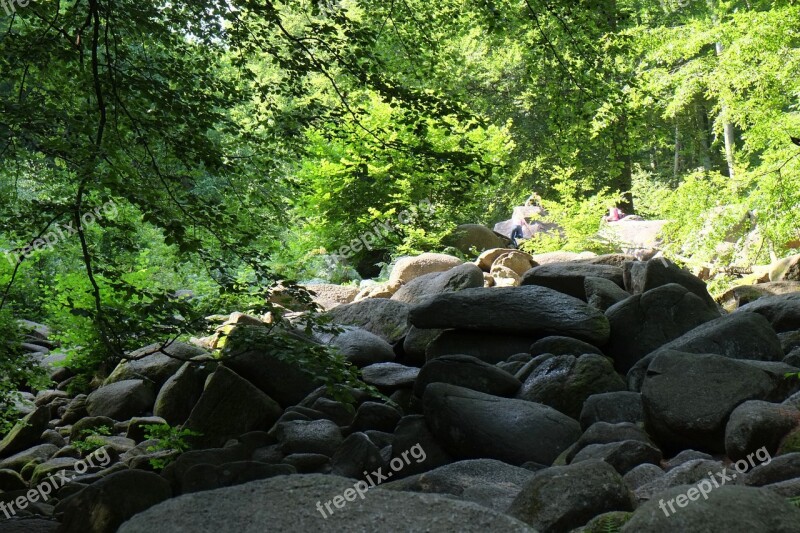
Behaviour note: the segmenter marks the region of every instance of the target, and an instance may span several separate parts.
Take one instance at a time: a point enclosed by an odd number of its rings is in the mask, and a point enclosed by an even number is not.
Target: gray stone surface
[[[344,501],[345,491],[353,488],[354,480],[335,476],[297,475],[278,477],[237,486],[175,498],[134,517],[120,528],[119,533],[150,533],[157,531],[204,533],[219,533],[225,531],[252,533],[299,531],[334,531],[344,533],[361,533],[378,529],[389,532],[446,531],[469,533],[483,533],[487,531],[530,532],[534,530],[515,519],[470,502],[462,502],[438,494],[420,494],[374,489],[365,492],[363,500],[358,494],[346,493],[355,501]],[[331,503],[332,515],[323,506],[337,497],[338,508]],[[316,508],[317,501],[322,506],[327,518]]]

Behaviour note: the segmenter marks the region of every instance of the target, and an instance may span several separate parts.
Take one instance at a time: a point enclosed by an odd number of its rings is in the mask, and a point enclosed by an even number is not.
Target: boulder
[[[510,248],[494,248],[482,252],[474,262],[481,270],[488,273],[491,269],[492,265],[497,258],[509,252],[516,252],[517,250]],[[531,256],[531,260],[533,263],[533,259]]]
[[[424,253],[420,255],[400,258],[395,264],[391,272],[388,283],[393,286],[400,286],[405,284],[416,278],[428,274],[447,271],[465,262],[464,261],[451,255],[434,253]]]
[[[507,247],[509,243],[508,239],[493,231],[485,226],[478,224],[464,224],[456,227],[454,231],[449,235],[442,239],[442,244],[446,246],[450,246],[465,254],[472,253],[474,249],[479,253],[490,249]]]
[[[424,329],[416,328],[412,326],[403,341],[402,349],[403,355],[402,360],[398,362],[415,366],[421,366],[425,363],[426,357],[426,351],[428,347],[433,341],[442,331],[438,329]]]
[[[706,306],[702,299],[681,285],[672,283],[657,287],[646,292],[632,296],[610,307],[606,312],[611,328],[611,336],[605,351],[613,357],[615,368],[624,374],[644,356],[701,325],[720,317],[719,312]]]
[[[686,353],[713,353],[735,359],[769,361],[780,361],[784,357],[780,341],[766,319],[753,313],[734,313],[706,322],[674,340],[667,343],[638,361],[628,372],[628,385],[633,390],[639,390],[648,368],[654,358],[661,353],[668,351],[678,351]]]
[[[594,394],[626,390],[625,382],[615,371],[610,361],[603,356],[595,354],[588,354],[577,357],[570,355],[552,357],[535,368],[525,381],[515,397],[533,402],[538,402],[552,407],[574,419],[578,419],[585,401]]]
[[[287,455],[298,453],[314,453],[332,457],[343,440],[341,431],[336,424],[328,420],[320,420],[308,421],[297,420],[288,422],[279,422],[275,428],[275,435],[281,445],[282,452]]]
[[[182,493],[185,494],[210,490],[244,484],[252,481],[266,479],[281,475],[290,475],[296,473],[295,469],[289,465],[281,464],[270,464],[253,461],[240,461],[219,465],[199,464],[189,468],[181,481]]]
[[[338,324],[356,326],[381,337],[392,345],[407,334],[409,328],[408,319],[409,304],[395,300],[383,299],[368,299],[350,304],[342,305],[326,313],[333,322]]]
[[[505,512],[524,485],[534,475],[532,471],[491,459],[476,459],[460,461],[400,480],[382,484],[382,489],[424,493],[447,494],[464,501],[470,501],[499,512]]]
[[[734,287],[725,292],[718,300],[724,309],[729,312],[733,312],[738,308],[753,302],[758,299],[767,296],[772,296],[800,292],[800,281],[780,281],[774,282],[761,283],[754,285],[742,285]]]
[[[568,262],[564,263],[553,263],[532,268],[524,274],[521,285],[536,285],[550,288],[582,300],[586,300],[585,277],[594,277],[606,279],[613,282],[621,288],[623,284],[623,270],[617,266],[576,262]]]
[[[589,460],[571,465],[551,467],[538,472],[524,486],[508,510],[508,514],[531,525],[541,532],[566,532],[582,526],[599,514],[614,511],[633,511],[633,498],[619,474],[607,463],[597,460]]]
[[[576,421],[550,407],[532,402],[498,397],[443,383],[433,383],[426,388],[423,400],[425,418],[431,431],[449,454],[461,459],[492,458],[516,465],[531,461],[541,464],[549,464],[580,436],[579,426]]]
[[[790,504],[783,498],[771,493],[753,488],[730,485],[721,486],[701,495],[695,486],[683,485],[672,488],[638,508],[621,530],[622,533],[673,533],[677,531],[688,533],[703,533],[712,531],[789,533],[797,531],[797,525],[800,521],[800,510]]]
[[[627,441],[635,441],[648,444],[652,444],[652,442],[647,434],[641,427],[631,423],[618,423],[614,424],[605,422],[597,422],[587,429],[563,457],[567,462],[571,462],[575,456],[587,446],[598,445]]]
[[[0,469],[4,470],[6,469],[20,472],[28,463],[40,463],[48,460],[60,449],[56,446],[48,443],[27,448],[4,459],[0,460]]]
[[[35,410],[18,421],[4,438],[0,442],[0,458],[8,457],[12,455],[32,447],[40,442],[40,437],[47,428],[50,420],[50,408],[47,406],[36,407]]]
[[[592,444],[585,447],[575,455],[570,464],[574,464],[590,460],[601,460],[611,465],[620,475],[624,475],[634,468],[642,464],[649,464],[658,465],[662,459],[662,452],[652,444],[635,440],[626,440],[624,441],[601,444]]]
[[[132,517],[171,497],[170,485],[160,475],[139,470],[124,470],[106,476],[89,486],[60,502],[57,509],[62,514],[59,532],[68,533],[115,533],[121,524]]]
[[[364,479],[363,472],[373,472],[384,465],[380,450],[364,433],[356,432],[346,438],[332,456],[331,465],[331,474],[356,479]]]
[[[630,297],[631,295],[613,281],[604,278],[589,276],[584,277],[584,289],[587,303],[591,306],[596,308],[602,311],[606,311],[609,307]]]
[[[579,356],[585,354],[592,354],[603,355],[602,351],[598,348],[588,343],[570,337],[558,336],[549,336],[536,341],[530,346],[529,353],[533,356],[537,356],[542,354],[563,355],[570,355]]]
[[[539,254],[533,254],[532,256],[535,262],[540,265],[569,262],[599,257],[593,252],[581,252],[581,253],[561,251],[556,251]]]
[[[139,379],[131,379],[117,382],[103,386],[91,393],[87,398],[87,411],[90,416],[103,416],[118,420],[125,420],[151,412],[155,401],[155,392],[152,382]]]
[[[409,415],[402,418],[398,423],[394,432],[394,439],[392,445],[392,458],[401,457],[402,453],[418,445],[425,451],[425,461],[418,463],[413,462],[405,467],[402,471],[398,473],[398,477],[403,476],[408,476],[425,472],[450,463],[453,461],[452,457],[445,451],[436,439],[427,424],[423,415]]]
[[[312,300],[324,310],[329,310],[337,306],[353,302],[359,291],[356,286],[350,286],[331,284],[310,284],[302,286],[311,294]]]
[[[471,263],[465,263],[443,272],[436,272],[416,277],[401,287],[391,298],[395,300],[411,304],[417,304],[434,295],[443,293],[454,292],[469,288],[483,287],[483,273],[478,267]]]
[[[579,421],[583,430],[595,423],[601,421],[614,424],[625,422],[637,424],[644,422],[644,416],[641,397],[639,392],[621,391],[593,394],[584,403],[580,415]]]
[[[513,270],[505,266],[497,265],[492,267],[490,274],[493,282],[492,286],[497,287],[517,287],[521,285],[521,277]]]
[[[800,330],[800,293],[792,293],[776,296],[772,296],[761,298],[756,301],[739,308],[734,314],[745,313],[753,313],[761,315],[766,318],[774,330],[780,333],[789,331]]]
[[[658,355],[651,363],[642,387],[642,399],[645,417],[645,425],[649,433],[665,451],[677,451],[688,448],[720,453],[724,451],[724,439],[725,425],[730,415],[737,406],[748,400],[782,401],[792,393],[796,385],[783,377],[792,367],[779,363],[767,363],[736,360],[713,354],[693,354],[674,351],[666,351]]]
[[[136,516],[121,527],[118,533],[150,533],[154,531],[191,531],[195,533],[218,533],[222,531],[235,531],[239,533],[263,533],[266,526],[272,531],[333,531],[351,533],[375,530],[377,517],[394,528],[409,531],[458,531],[466,533],[482,533],[486,531],[533,532],[528,526],[510,517],[470,502],[462,502],[443,495],[392,491],[382,489],[357,492],[352,479],[321,475],[292,475],[273,478],[201,493],[186,495],[167,501]]]
[[[444,355],[469,355],[491,364],[499,363],[516,354],[527,352],[531,344],[538,339],[531,335],[509,335],[496,333],[477,331],[457,330],[453,329],[442,331],[426,348],[426,359],[431,360]]]
[[[349,430],[352,431],[364,431],[375,430],[387,432],[392,432],[401,418],[401,414],[395,407],[382,403],[368,401],[359,405]]]
[[[624,265],[625,289],[634,294],[643,293],[660,286],[672,283],[676,283],[683,286],[688,290],[701,298],[710,309],[714,310],[718,309],[714,300],[709,294],[705,283],[690,272],[661,257],[651,259],[646,262],[629,262]]]
[[[284,407],[297,404],[320,384],[315,378],[302,370],[287,357],[284,343],[272,341],[269,336],[263,337],[264,328],[256,326],[238,326],[230,337],[223,353],[226,359],[224,364],[237,374],[254,385],[264,393]],[[301,347],[308,344],[311,349],[314,342],[303,336],[287,334],[290,338]],[[331,312],[335,312],[347,306],[340,306]]]
[[[471,356],[463,355],[449,355],[434,359],[425,364],[420,371],[414,385],[414,394],[421,398],[428,385],[436,382],[447,383],[497,396],[509,397],[514,395],[521,386],[520,381],[504,370]]]
[[[282,410],[278,404],[255,386],[225,366],[220,366],[209,378],[204,391],[191,413],[186,423],[186,427],[202,434],[192,440],[199,445],[206,447],[220,446],[229,439],[254,430],[269,428],[280,417]]]
[[[206,363],[186,362],[175,374],[168,379],[161,388],[156,398],[153,412],[155,416],[161,417],[172,426],[180,425],[185,423],[203,392],[206,379],[218,367],[216,362]]]
[[[155,343],[137,350],[127,355],[128,359],[119,363],[112,373],[105,381],[106,385],[121,381],[136,379],[142,379],[152,382],[159,389],[167,379],[178,371],[186,361],[207,354],[204,350],[198,347],[178,341],[173,341],[162,348],[162,343]]]
[[[368,331],[359,328],[349,327],[340,334],[332,338],[330,345],[335,347],[345,356],[347,360],[359,368],[376,363],[395,361],[395,354],[391,345],[382,338]]]
[[[377,283],[362,287],[354,298],[353,303],[361,302],[361,301],[369,299],[388,299],[392,297],[400,286],[396,285],[391,285],[388,283]]]
[[[510,250],[497,257],[493,262],[489,270],[493,272],[496,268],[501,267],[508,268],[516,274],[521,277],[528,271],[538,265],[529,254],[516,250]]]
[[[800,281],[800,254],[798,254],[778,260],[778,261],[772,264],[769,273],[769,279],[771,282],[784,281]]]
[[[581,301],[548,288],[536,286],[481,288],[466,289],[455,293],[440,294],[422,304],[412,307],[409,314],[409,320],[414,326],[422,328],[455,328],[522,335],[545,334],[571,336],[600,346],[607,341],[609,334],[608,320],[600,312]]]
[[[755,400],[751,400],[739,405],[731,414],[727,423],[725,431],[725,450],[728,457],[733,461],[739,460],[761,448],[765,448],[769,454],[775,455],[781,442],[788,433],[800,423],[800,411],[790,406]]]
[[[419,373],[420,369],[415,367],[409,367],[395,363],[378,363],[362,368],[362,378],[364,382],[374,386],[383,391],[392,392],[401,388],[411,388]]]

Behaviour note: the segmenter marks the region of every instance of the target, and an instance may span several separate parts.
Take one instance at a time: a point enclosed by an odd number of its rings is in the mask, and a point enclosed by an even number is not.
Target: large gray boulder
[[[734,360],[720,355],[710,354],[696,354],[668,351],[658,355],[651,363],[642,387],[642,399],[645,417],[645,424],[648,432],[665,451],[678,451],[688,448],[720,453],[724,451],[724,438],[725,426],[730,415],[736,407],[748,400],[782,401],[792,393],[797,385],[783,377],[793,368],[784,364]]]
[[[154,383],[156,387],[161,387],[167,379],[178,371],[187,360],[197,358],[207,353],[201,348],[178,341],[173,341],[162,349],[162,343],[155,343],[127,354],[129,359],[119,363],[112,373],[105,381],[105,385],[121,381],[135,379],[144,379]]]
[[[281,415],[282,409],[277,403],[252,384],[225,366],[221,366],[209,377],[206,387],[186,422],[186,427],[203,434],[195,438],[195,442],[205,447],[221,446],[229,439],[254,430],[265,430],[272,426]]]
[[[104,477],[64,500],[58,506],[58,510],[62,515],[59,533],[114,533],[123,522],[149,508],[171,497],[172,492],[168,482],[155,473],[138,470],[123,470]]]
[[[482,458],[492,458],[516,465],[531,461],[541,464],[548,465],[580,436],[579,424],[574,420],[550,407],[532,402],[498,397],[443,383],[434,383],[427,386],[423,399],[424,414],[431,431],[447,452],[454,457],[463,459]]]
[[[628,372],[628,385],[633,390],[639,390],[649,366],[653,359],[661,353],[669,351],[677,351],[696,354],[711,353],[735,359],[767,361],[779,361],[784,358],[780,340],[765,318],[754,313],[735,313],[726,315],[703,324],[657,349],[638,361]]]
[[[499,512],[505,512],[524,485],[534,475],[532,471],[491,459],[477,459],[460,461],[400,480],[382,484],[383,489],[424,493],[449,494],[461,500],[473,502]]]
[[[430,383],[441,382],[455,385],[497,396],[509,397],[514,395],[521,386],[520,381],[504,370],[471,356],[461,355],[451,355],[440,357],[427,362],[420,371],[414,385],[414,394],[421,398],[426,388]]]
[[[371,298],[348,304],[342,305],[325,313],[334,323],[359,327],[381,337],[389,343],[393,344],[405,336],[409,330],[408,317],[409,305],[404,302],[382,298]]]
[[[731,414],[726,426],[725,435],[725,448],[727,456],[733,461],[742,459],[763,447],[770,455],[775,455],[783,438],[793,429],[797,426],[800,419],[800,411],[790,406],[756,400],[752,400],[739,405]]]
[[[585,401],[594,394],[626,390],[625,381],[615,372],[611,363],[606,357],[595,354],[586,354],[578,357],[566,355],[552,357],[535,368],[527,378],[517,394],[517,398],[544,404],[554,408],[572,418],[578,420]]]
[[[18,421],[11,430],[0,443],[0,458],[7,457],[27,449],[38,443],[41,435],[47,429],[51,414],[49,406],[41,406]]]
[[[427,274],[416,278],[404,285],[393,295],[391,299],[411,304],[417,304],[434,295],[449,292],[456,292],[463,289],[483,287],[484,283],[482,270],[472,263],[464,263],[447,271]]]
[[[453,328],[525,335],[539,334],[571,336],[600,346],[607,341],[609,334],[608,321],[602,313],[579,300],[545,287],[535,286],[518,287],[480,288],[467,289],[454,293],[441,294],[411,309],[409,319],[414,326],[422,328]]]
[[[610,339],[606,351],[614,360],[615,368],[624,373],[643,357],[656,349],[701,325],[720,317],[719,312],[706,306],[701,298],[681,285],[670,283],[630,297],[610,307],[606,312],[611,328]]]
[[[701,494],[696,485],[682,485],[670,489],[638,508],[627,523],[620,530],[624,533],[675,533],[706,533],[712,531],[739,533],[757,532],[786,533],[797,533],[800,522],[800,511],[785,499],[766,491],[743,486],[724,485]]]
[[[594,517],[600,514],[613,511],[633,511],[633,498],[619,474],[607,463],[597,460],[589,460],[574,465],[551,467],[540,471],[525,485],[508,510],[508,514],[533,526],[542,533],[567,532],[584,525]]]
[[[614,424],[626,422],[631,423],[643,423],[644,417],[640,392],[618,391],[612,392],[595,394],[589,397],[584,403],[579,420],[582,428],[586,429],[595,423],[601,421]]]
[[[611,281],[622,290],[623,282],[623,269],[617,266],[601,264],[592,264],[577,262],[564,262],[537,266],[527,271],[523,276],[521,285],[535,285],[547,287],[585,301],[587,297],[585,289],[585,281],[586,277],[601,278]]]
[[[603,278],[588,276],[584,280],[584,287],[587,303],[591,306],[599,309],[605,311],[613,305],[630,297],[631,295],[613,281]]]
[[[167,379],[157,395],[153,411],[154,415],[161,417],[173,427],[185,423],[203,392],[206,380],[211,373],[217,368],[217,363],[213,362],[209,363],[186,362],[174,375]]]
[[[527,352],[532,343],[536,341],[536,337],[529,335],[512,335],[488,332],[451,329],[440,332],[427,347],[425,355],[428,361],[444,355],[454,355],[458,354],[469,355],[488,363],[493,364],[504,361],[513,355]]]
[[[800,329],[800,293],[791,293],[776,296],[772,296],[761,298],[756,301],[739,308],[735,313],[755,313],[764,316],[769,322],[776,332],[786,332]]]
[[[716,303],[708,292],[705,282],[695,276],[690,272],[661,257],[651,259],[645,263],[639,262],[629,262],[624,265],[625,288],[633,294],[643,293],[660,286],[672,283],[680,284],[703,300],[708,307],[713,310],[718,309]]]
[[[507,246],[509,242],[506,238],[495,232],[485,226],[478,224],[464,224],[456,227],[451,234],[445,237],[441,242],[447,246],[451,246],[456,249],[465,254],[472,253],[475,249],[478,253],[495,248],[503,248]]]
[[[254,385],[264,393],[285,408],[300,403],[306,396],[320,385],[316,379],[302,369],[288,357],[285,343],[274,341],[263,335],[265,328],[258,326],[238,326],[230,336],[224,350],[226,366]],[[300,336],[288,334],[301,350],[307,344],[311,349],[313,343],[310,339]],[[347,306],[340,306],[335,311]]]
[[[377,517],[381,517],[382,531],[457,531],[467,533],[483,533],[487,531],[536,532],[518,520],[470,502],[462,502],[443,495],[392,491],[378,489],[365,491],[362,484],[358,485],[360,492],[356,491],[353,480],[329,475],[294,475],[277,477],[227,488],[182,496],[163,503],[136,516],[121,527],[118,533],[151,533],[155,531],[190,531],[194,533],[218,533],[224,531],[251,533],[298,531],[335,531],[343,533],[358,533],[375,530]]]
[[[152,382],[139,379],[135,379],[116,382],[103,386],[88,395],[86,406],[89,416],[104,416],[121,421],[146,414],[152,410],[155,401],[156,393]]]
[[[417,256],[411,256],[400,258],[395,264],[390,274],[388,285],[394,287],[406,284],[419,277],[434,273],[445,272],[465,262],[454,256],[445,254],[433,253],[424,253]]]
[[[358,367],[363,367],[371,364],[394,361],[395,355],[391,345],[381,337],[360,328],[348,327],[340,334],[331,339],[330,344],[346,357],[346,359]]]

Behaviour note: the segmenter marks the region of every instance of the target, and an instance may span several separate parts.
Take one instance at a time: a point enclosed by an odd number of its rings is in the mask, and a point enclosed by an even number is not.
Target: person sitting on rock
[[[625,213],[622,210],[615,206],[609,208],[609,214],[602,219],[606,222],[615,222],[620,220],[625,217]]]
[[[526,226],[530,231],[530,227],[527,222],[523,216],[515,215],[513,219],[514,226],[510,235],[511,241],[511,246],[514,248],[518,248],[519,244],[517,240],[518,238],[520,239],[524,237],[522,226]]]

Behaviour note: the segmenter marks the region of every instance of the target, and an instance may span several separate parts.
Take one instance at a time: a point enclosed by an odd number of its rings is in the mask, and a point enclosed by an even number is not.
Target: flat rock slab
[[[536,532],[531,528],[515,519],[473,503],[459,501],[437,494],[423,494],[372,489],[364,493],[363,500],[356,493],[354,501],[345,501],[341,509],[331,504],[333,513],[324,518],[317,507],[317,501],[324,505],[354,486],[355,480],[329,475],[295,475],[278,477],[226,488],[178,497],[151,508],[123,524],[118,533],[150,533],[154,531],[167,531],[171,533],[218,533],[222,532],[253,533],[299,531],[352,533],[368,531],[397,532],[428,531],[478,533],[489,531],[520,532]]]

